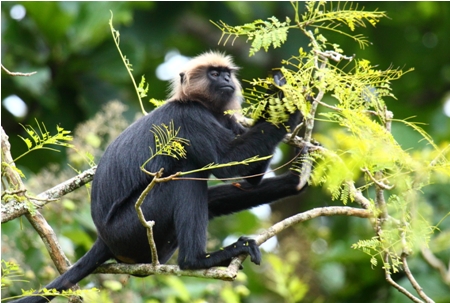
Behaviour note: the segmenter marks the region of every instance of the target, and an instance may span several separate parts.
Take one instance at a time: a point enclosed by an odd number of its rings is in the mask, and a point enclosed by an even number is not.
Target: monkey
[[[156,156],[144,166],[147,171],[154,172],[164,169],[163,177],[179,172],[196,170],[212,163],[221,164],[248,159],[254,156],[264,157],[272,154],[287,132],[286,127],[275,125],[260,118],[248,129],[241,126],[233,115],[225,115],[223,111],[240,109],[242,100],[241,85],[236,76],[238,69],[231,57],[218,52],[209,51],[192,59],[171,83],[167,102],[128,126],[106,149],[98,164],[91,191],[91,213],[98,235],[93,247],[67,271],[44,288],[61,291],[68,289],[87,276],[103,263],[111,259],[124,263],[152,263],[152,258],[145,227],[140,223],[134,207],[137,199],[152,180],[151,176],[142,172],[140,168],[150,156],[150,148],[155,151],[155,138],[151,130],[154,125],[168,125],[172,122],[179,131],[178,136],[189,141],[185,148],[187,157],[177,159],[166,156]],[[207,232],[208,221],[216,217],[230,214],[275,201],[284,197],[298,194],[299,175],[289,172],[273,178],[261,179],[268,166],[269,159],[243,165],[227,166],[206,171],[199,171],[189,174],[186,179],[156,184],[146,197],[142,205],[142,210],[146,220],[154,220],[153,234],[160,263],[165,264],[178,248],[178,264],[181,269],[205,269],[217,266],[227,266],[235,256],[248,254],[252,263],[261,264],[261,254],[258,246],[254,240],[243,236],[234,243],[214,252],[206,252]],[[219,179],[240,176],[251,176],[237,184],[225,184],[209,187],[207,180],[212,174]],[[290,114],[285,126],[293,129],[299,121],[301,115],[298,111]],[[46,302],[53,297],[26,297],[13,302]],[[277,85],[283,85],[281,77],[273,77]]]

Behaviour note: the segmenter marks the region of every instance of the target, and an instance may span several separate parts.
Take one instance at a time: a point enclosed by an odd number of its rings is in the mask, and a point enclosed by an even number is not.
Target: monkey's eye
[[[210,72],[210,75],[215,78],[217,78],[220,74],[218,71],[214,70]]]

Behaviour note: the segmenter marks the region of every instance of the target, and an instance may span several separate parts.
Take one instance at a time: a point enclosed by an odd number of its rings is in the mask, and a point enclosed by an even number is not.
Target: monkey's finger
[[[250,243],[249,241],[249,252],[251,259],[252,262],[258,265],[260,265],[261,261],[261,253],[258,246],[254,240],[253,239]]]

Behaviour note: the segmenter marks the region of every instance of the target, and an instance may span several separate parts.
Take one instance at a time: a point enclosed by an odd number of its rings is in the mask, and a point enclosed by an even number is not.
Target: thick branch
[[[151,264],[132,264],[115,263],[111,264],[106,264],[102,265],[95,270],[94,273],[111,274],[127,274],[139,276],[160,275],[166,275],[187,276],[194,277],[218,279],[226,281],[232,281],[236,278],[236,274],[231,273],[227,269],[217,268],[212,268],[204,270],[182,270],[176,265],[159,265],[155,266]]]
[[[92,181],[94,175],[97,167],[93,167],[74,177],[36,196],[38,200],[34,200],[33,203],[38,210],[48,203],[53,199],[57,199],[75,190]],[[26,204],[16,200],[12,200],[5,204],[2,203],[1,208],[2,223],[7,222],[29,212]]]
[[[233,260],[227,269],[217,268],[212,268],[205,270],[180,270],[179,266],[171,265],[162,265],[154,266],[151,264],[108,264],[100,266],[94,273],[113,274],[127,274],[140,276],[157,275],[169,275],[186,276],[207,278],[218,279],[227,281],[231,281],[235,279],[241,263],[247,257],[243,255]],[[362,218],[369,218],[371,215],[369,211],[357,208],[347,207],[325,207],[321,208],[316,208],[290,217],[282,221],[277,223],[264,232],[259,235],[255,240],[260,245],[272,237],[285,229],[298,223],[322,216],[330,216],[339,215],[354,216]]]
[[[51,258],[56,266],[60,274],[64,273],[71,266],[70,262],[65,255],[60,246],[57,239],[56,235],[51,227],[40,213],[36,211],[33,216],[30,214],[25,214],[30,223],[40,236],[44,243],[49,253]]]

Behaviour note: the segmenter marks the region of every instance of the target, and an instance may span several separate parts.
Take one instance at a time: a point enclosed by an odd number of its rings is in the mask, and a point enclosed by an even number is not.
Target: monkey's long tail
[[[67,271],[49,284],[45,286],[46,290],[55,289],[59,291],[66,290],[70,288],[94,271],[97,267],[109,259],[111,259],[113,256],[109,249],[103,241],[98,238],[91,249]],[[39,296],[37,293],[32,296],[25,297],[11,302],[9,303],[42,303],[47,302],[53,299],[53,296],[43,297],[45,296]]]

